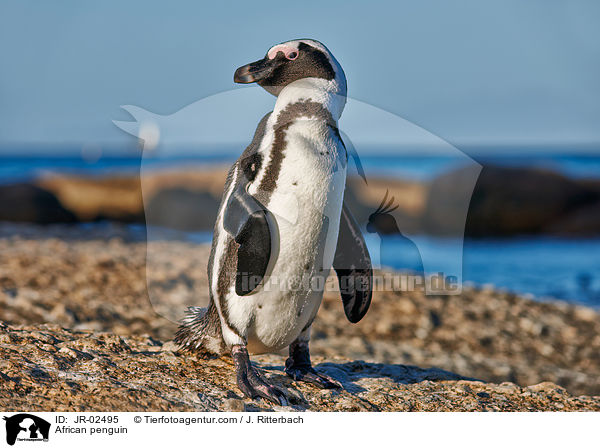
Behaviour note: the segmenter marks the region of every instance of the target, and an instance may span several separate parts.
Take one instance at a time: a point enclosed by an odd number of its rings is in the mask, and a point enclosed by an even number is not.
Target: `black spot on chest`
[[[254,153],[246,157],[241,160],[241,167],[245,177],[249,182],[253,182],[262,165],[263,158],[260,153]]]

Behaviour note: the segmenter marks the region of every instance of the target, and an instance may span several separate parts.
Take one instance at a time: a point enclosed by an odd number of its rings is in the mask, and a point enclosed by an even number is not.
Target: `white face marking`
[[[267,55],[269,59],[274,59],[278,52],[283,52],[286,58],[292,60],[297,58],[298,54],[298,49],[288,44],[280,44],[273,47],[268,51]]]
[[[321,98],[313,98],[316,102],[327,103],[325,108],[328,108],[336,120],[339,118],[346,102],[347,87],[346,78],[342,68],[331,52],[321,43],[317,41],[308,39],[303,39],[299,40],[293,40],[278,44],[272,47],[267,54],[267,58],[274,59],[281,50],[288,59],[295,59],[299,53],[299,47],[302,43],[320,52],[325,56],[331,65],[335,73],[335,77],[332,81],[319,79],[318,80],[323,86],[318,85],[312,86],[318,88],[322,92],[331,92],[335,89],[333,101],[326,101]],[[295,83],[298,88],[300,80],[287,85],[281,92],[277,93],[279,106],[284,107],[286,103],[293,102],[294,98],[283,98],[282,94],[286,89],[290,89]],[[306,88],[303,88],[301,92],[296,92],[292,96],[299,95],[306,98]],[[317,78],[303,78],[306,79],[312,79],[313,83]],[[307,87],[312,90],[311,86]],[[289,95],[283,95],[284,97]],[[276,105],[275,111],[277,111]]]

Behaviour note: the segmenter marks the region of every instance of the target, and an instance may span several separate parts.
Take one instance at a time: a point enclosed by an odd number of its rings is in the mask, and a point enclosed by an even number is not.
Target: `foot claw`
[[[317,372],[313,367],[309,366],[296,367],[292,366],[286,366],[285,371],[290,377],[296,381],[301,381],[313,384],[324,389],[339,389],[343,388],[342,384],[338,381],[326,375]]]
[[[322,388],[329,389],[343,388],[342,384],[336,380],[326,375],[319,373],[313,368],[311,363],[308,345],[308,341],[299,339],[290,344],[290,354],[285,364],[285,373],[296,381],[302,381],[310,383]]]
[[[261,372],[250,363],[247,352],[243,351],[240,356],[235,355],[234,360],[236,361],[237,377],[237,384],[241,391],[248,397],[252,399],[262,398],[281,406],[288,406],[288,401],[287,396],[284,391],[270,384],[261,373]]]

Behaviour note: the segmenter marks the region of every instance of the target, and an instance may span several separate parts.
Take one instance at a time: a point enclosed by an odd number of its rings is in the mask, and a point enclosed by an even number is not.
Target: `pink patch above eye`
[[[297,49],[284,45],[276,45],[270,49],[267,55],[269,59],[274,59],[278,52],[283,52],[287,59],[294,59],[297,57],[298,53]]]

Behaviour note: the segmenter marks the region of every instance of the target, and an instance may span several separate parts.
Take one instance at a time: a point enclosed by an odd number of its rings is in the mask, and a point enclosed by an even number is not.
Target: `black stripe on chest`
[[[329,127],[333,129],[335,134],[339,136],[337,125],[330,112],[321,103],[309,100],[302,100],[288,105],[278,114],[276,122],[274,126],[274,137],[270,155],[270,159],[259,187],[260,192],[269,194],[273,192],[280,174],[282,162],[285,156],[286,144],[285,138],[288,130],[295,120],[302,117],[309,118],[316,118],[325,122]]]

